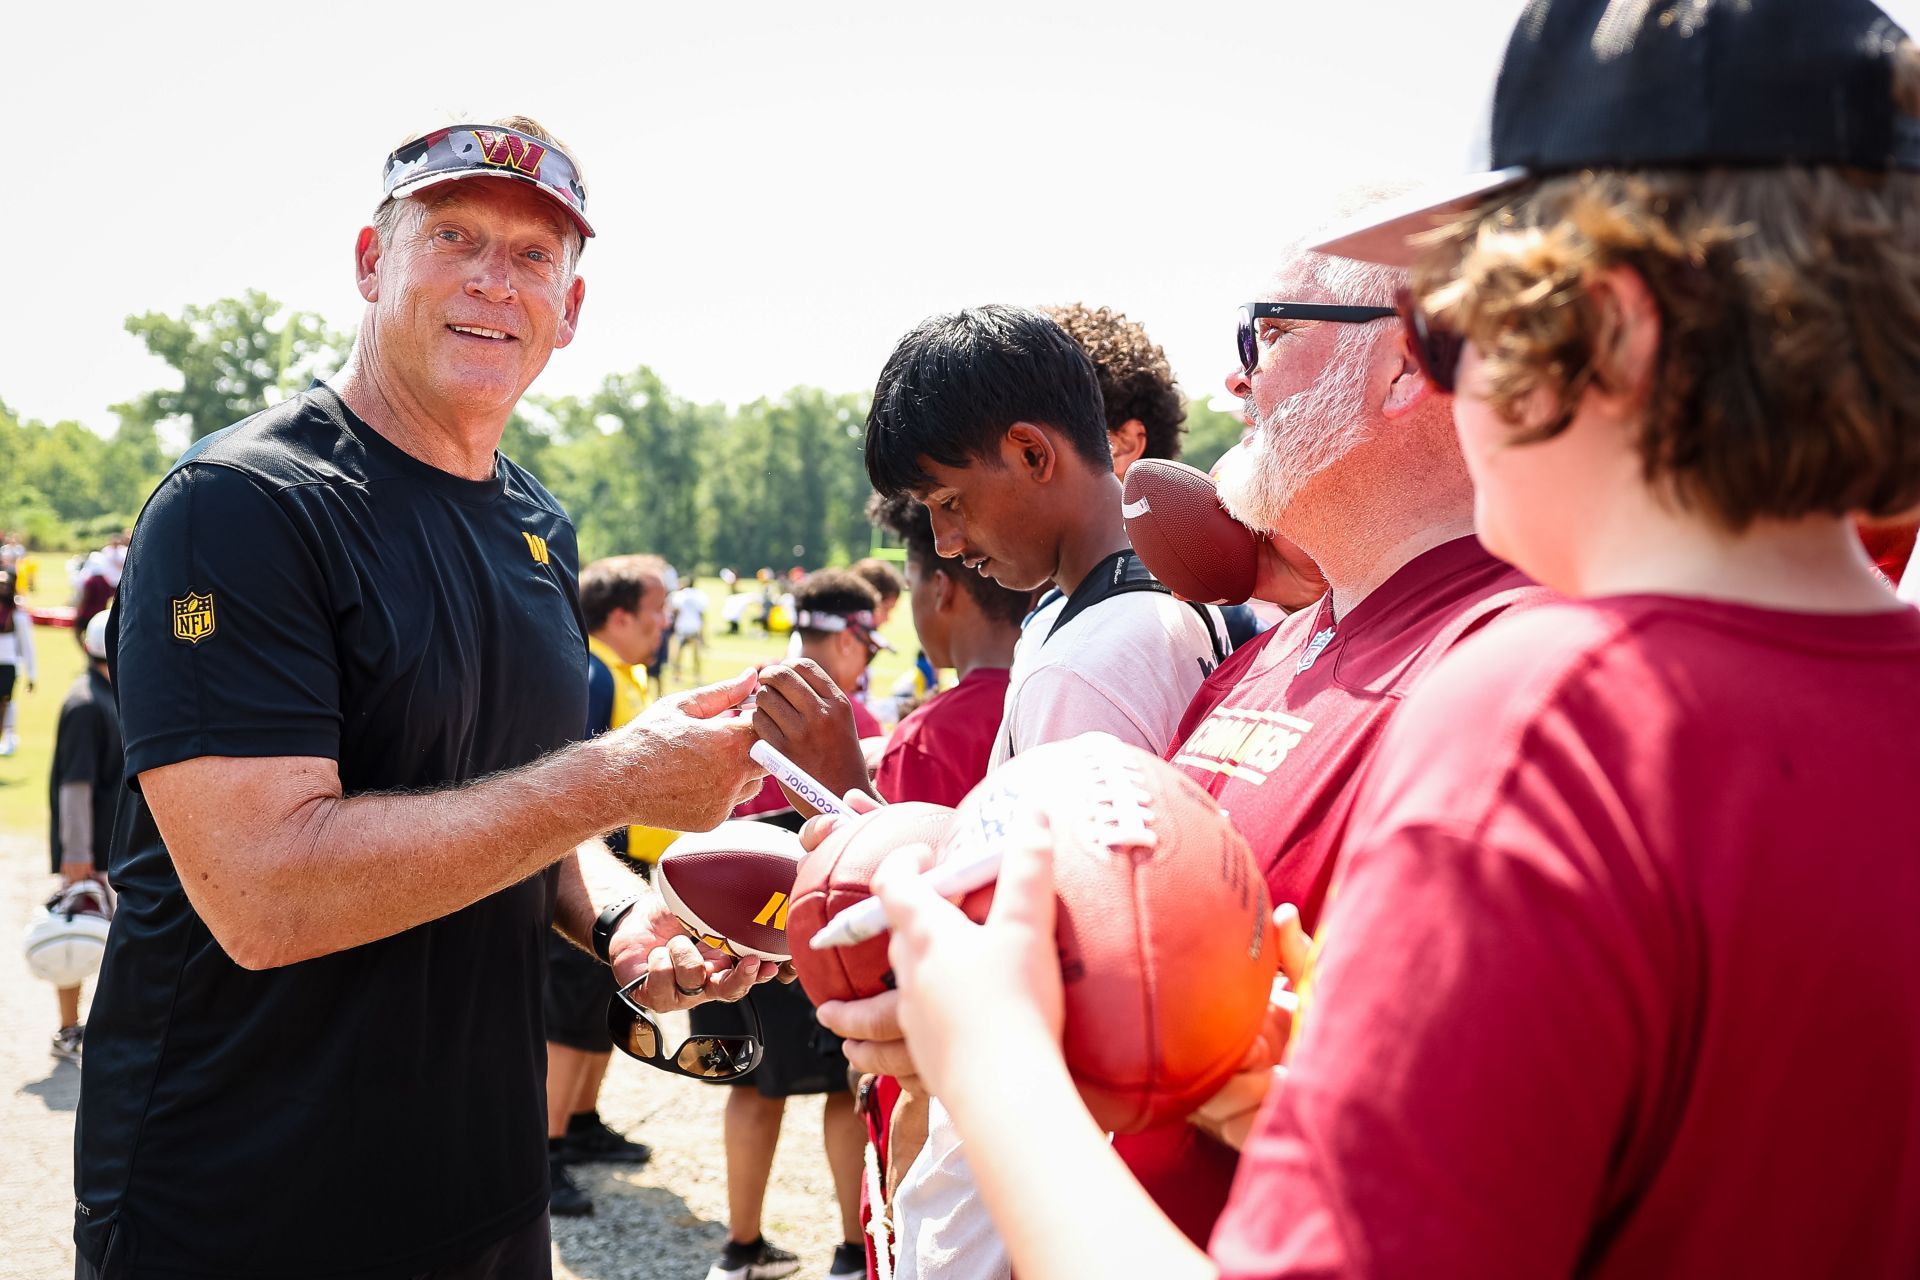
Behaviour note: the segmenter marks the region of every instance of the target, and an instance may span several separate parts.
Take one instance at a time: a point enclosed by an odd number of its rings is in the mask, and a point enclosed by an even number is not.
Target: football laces
[[[1149,849],[1155,846],[1152,799],[1141,770],[1131,761],[1110,759],[1103,754],[1092,761],[1092,802],[1084,813],[1086,843],[1102,846],[1115,852],[1125,849]]]

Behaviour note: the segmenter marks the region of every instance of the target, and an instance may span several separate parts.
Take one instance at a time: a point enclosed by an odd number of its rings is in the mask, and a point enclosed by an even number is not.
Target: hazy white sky
[[[1356,180],[1456,174],[1518,0],[1273,0],[1252,4],[609,4],[213,3],[73,5],[29,1],[13,7],[0,64],[0,109],[17,130],[0,192],[0,229],[11,249],[0,316],[0,397],[24,416],[114,425],[106,406],[170,378],[121,325],[126,314],[211,300],[252,287],[350,329],[360,313],[349,270],[353,238],[378,196],[382,159],[401,136],[451,120],[527,111],[564,137],[585,167],[597,237],[581,262],[589,291],[579,340],[550,363],[535,392],[586,392],[607,372],[649,363],[683,396],[737,403],[805,382],[841,391],[869,388],[895,338],[926,313],[979,302],[1090,302],[1124,309],[1165,345],[1190,395],[1213,396],[1231,359],[1233,309],[1251,294],[1278,243]]]

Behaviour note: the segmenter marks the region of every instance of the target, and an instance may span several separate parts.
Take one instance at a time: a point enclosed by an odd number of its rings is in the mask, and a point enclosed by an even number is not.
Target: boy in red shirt
[[[977,928],[904,874],[881,877],[912,1058],[962,1130],[983,1193],[1023,1275],[1916,1275],[1920,1261],[1920,981],[1911,923],[1920,913],[1920,818],[1904,797],[1920,764],[1920,617],[1889,595],[1853,535],[1852,516],[1891,517],[1920,503],[1920,302],[1920,53],[1869,0],[1644,6],[1536,0],[1515,32],[1492,106],[1494,166],[1457,201],[1343,235],[1334,252],[1399,255],[1424,231],[1406,327],[1430,378],[1457,391],[1455,410],[1485,544],[1570,600],[1491,626],[1437,666],[1388,728],[1349,831],[1283,1082],[1268,1096],[1207,1259],[1154,1214],[1083,1112],[1057,1053],[1060,1000],[1044,837],[1010,854],[989,925]]]
[[[921,646],[937,669],[955,669],[958,683],[936,695],[900,721],[878,764],[873,782],[887,802],[917,801],[954,806],[984,777],[1002,715],[1012,657],[1032,593],[1008,590],[991,579],[941,560],[935,549],[931,522],[925,507],[908,494],[871,504],[870,517],[906,544],[905,572],[914,624]]]

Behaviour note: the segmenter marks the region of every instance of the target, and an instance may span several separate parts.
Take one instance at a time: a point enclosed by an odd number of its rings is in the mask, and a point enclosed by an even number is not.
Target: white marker
[[[855,945],[888,931],[889,925],[883,905],[877,897],[869,898],[841,911],[814,935],[809,944],[814,950],[823,950]],[[997,840],[994,847],[971,859],[941,864],[923,874],[922,879],[939,897],[959,898],[996,881],[1001,867],[1003,853]]]
[[[764,740],[756,740],[750,747],[750,757],[765,768],[780,783],[820,813],[853,816],[851,810],[825,787]]]

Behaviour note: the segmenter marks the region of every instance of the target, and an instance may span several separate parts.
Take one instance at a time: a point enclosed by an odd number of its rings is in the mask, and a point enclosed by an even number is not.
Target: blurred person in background
[[[37,657],[34,646],[33,625],[28,608],[17,592],[17,573],[13,570],[0,570],[0,756],[11,756],[17,749],[13,701],[22,684],[27,692],[33,692],[37,681]]]
[[[837,1038],[821,1028],[799,984],[770,983],[747,996],[762,1027],[765,1056],[755,1071],[730,1083],[724,1121],[728,1206],[728,1239],[707,1280],[776,1280],[798,1269],[798,1257],[765,1239],[761,1212],[789,1097],[824,1094],[823,1139],[843,1232],[829,1275],[838,1280],[865,1274],[859,1211],[865,1129],[853,1106],[846,1061]],[[877,633],[876,594],[862,577],[846,569],[821,569],[803,579],[793,593],[793,630],[800,649],[798,658],[763,668],[753,719],[757,733],[778,747],[798,733],[798,725],[831,719],[864,783],[859,740],[879,734],[879,726],[852,693],[874,656],[890,645]],[[804,817],[770,777],[756,796],[735,812],[796,830]],[[696,1035],[740,1035],[749,1029],[740,1008],[716,1004],[689,1016]]]
[[[892,564],[876,557],[868,557],[855,562],[851,567],[852,571],[864,579],[876,594],[875,620],[877,626],[884,627],[888,622],[905,589],[901,574]]]
[[[555,930],[548,938],[548,968],[544,1009],[547,1045],[547,1106],[551,1212],[561,1217],[592,1214],[593,1200],[571,1175],[569,1164],[605,1161],[640,1166],[652,1156],[650,1148],[610,1128],[598,1113],[598,1099],[613,1049],[606,1027],[606,1010],[617,989],[610,968]],[[597,560],[583,568],[580,578],[580,608],[588,633],[588,690],[586,738],[596,737],[633,720],[650,701],[644,680],[634,674],[655,651],[666,620],[666,595],[658,557],[632,555]],[[655,829],[622,827],[604,837],[608,849],[640,870],[646,865],[630,858],[632,835],[648,840]]]
[[[705,648],[705,624],[709,601],[705,594],[690,577],[684,585],[670,593],[667,605],[672,622],[673,668],[676,678],[681,680],[688,651],[692,652],[692,676],[697,683],[702,677],[702,667]]]
[[[90,879],[104,884],[116,812],[123,784],[123,755],[118,708],[108,669],[106,639],[108,613],[92,618],[82,641],[88,666],[69,689],[60,709],[49,776],[50,844],[52,867],[64,888]],[[59,1024],[51,1046],[55,1058],[80,1063],[85,1029],[79,1015],[80,985],[57,988]]]

